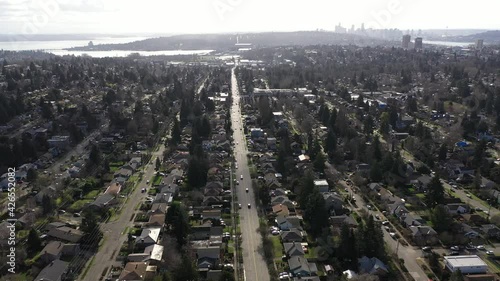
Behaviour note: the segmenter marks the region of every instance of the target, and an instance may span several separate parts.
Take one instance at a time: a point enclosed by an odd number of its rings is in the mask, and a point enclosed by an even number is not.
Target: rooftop
[[[447,263],[454,267],[479,266],[487,266],[487,265],[479,256],[475,255],[465,255],[461,256],[445,256],[444,258]]]

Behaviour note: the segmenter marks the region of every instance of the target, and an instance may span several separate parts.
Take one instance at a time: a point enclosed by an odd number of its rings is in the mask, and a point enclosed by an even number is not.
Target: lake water
[[[459,42],[441,41],[425,41],[424,39],[423,44],[430,44],[443,46],[454,47],[467,47],[470,45],[475,45],[475,43],[471,42]]]
[[[98,38],[90,40],[77,40],[55,41],[18,41],[0,42],[0,50],[22,51],[25,50],[42,50],[57,55],[73,55],[77,56],[86,55],[97,58],[110,57],[125,57],[131,55],[129,54],[137,53],[143,56],[153,56],[164,55],[168,56],[181,55],[189,55],[194,54],[203,55],[211,52],[214,50],[176,50],[154,51],[125,51],[121,50],[103,51],[75,51],[63,50],[67,48],[86,46],[91,40],[95,45],[100,44],[116,44],[127,43],[147,39],[147,37],[119,37],[117,38]]]

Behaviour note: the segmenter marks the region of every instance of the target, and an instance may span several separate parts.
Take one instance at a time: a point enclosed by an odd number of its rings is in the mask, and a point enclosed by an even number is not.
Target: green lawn
[[[82,210],[85,206],[93,201],[94,200],[86,199],[82,199],[84,200],[79,200],[75,202],[69,207],[69,211],[78,211]]]
[[[152,181],[152,185],[160,185],[161,181],[162,181],[163,177],[159,175],[156,175],[152,178],[151,183]]]
[[[283,252],[283,247],[280,240],[279,236],[273,236],[268,238],[273,242],[273,248],[275,259],[281,260],[281,259]]]
[[[317,258],[316,248],[309,248],[308,251],[309,252],[305,254],[305,257],[309,259],[310,258]]]
[[[101,191],[99,190],[93,190],[86,194],[84,198],[87,199],[93,199],[99,195]]]
[[[415,195],[417,197],[422,200],[426,199],[425,198],[425,194],[423,193],[419,193]]]

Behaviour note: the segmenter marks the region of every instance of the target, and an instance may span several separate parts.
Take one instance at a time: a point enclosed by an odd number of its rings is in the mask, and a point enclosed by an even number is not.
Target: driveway
[[[244,273],[244,280],[255,281],[266,281],[270,280],[268,268],[263,256],[262,239],[258,231],[259,225],[259,218],[256,206],[256,202],[252,186],[252,182],[247,160],[247,150],[240,108],[240,98],[236,76],[233,68],[231,81],[232,85],[232,90],[233,104],[231,110],[232,126],[234,133],[233,137],[234,143],[234,156],[238,166],[236,170],[236,179],[240,182],[236,187],[236,192],[238,199],[238,203],[242,205],[242,209],[239,211],[240,219],[240,226],[242,234],[242,246]],[[245,192],[247,187],[250,192]]]

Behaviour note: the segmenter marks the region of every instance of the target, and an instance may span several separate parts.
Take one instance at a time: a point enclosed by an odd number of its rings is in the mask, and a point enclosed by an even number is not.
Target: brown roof
[[[273,212],[274,214],[279,215],[288,216],[290,212],[289,213],[289,208],[285,205],[279,204],[272,206]]]
[[[165,221],[165,217],[166,215],[162,213],[157,213],[159,214],[155,214],[151,215],[147,224],[148,226],[155,225],[159,226],[163,226]]]
[[[119,278],[120,281],[125,280],[143,280],[145,279],[146,271],[148,263],[146,262],[128,262],[122,272]]]

